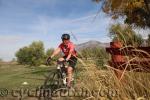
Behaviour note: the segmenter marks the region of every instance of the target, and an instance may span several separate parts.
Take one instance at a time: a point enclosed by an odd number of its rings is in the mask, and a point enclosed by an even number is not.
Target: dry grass
[[[121,81],[118,80],[115,75],[113,70],[110,67],[109,69],[109,65],[107,65],[108,69],[109,70],[98,70],[96,66],[90,62],[91,63],[86,63],[86,66],[84,63],[84,66],[79,66],[83,68],[81,69],[85,69],[81,72],[80,71],[80,76],[79,81],[80,79],[80,85],[77,86],[79,86],[86,89],[91,93],[90,97],[84,98],[90,100],[89,98],[92,98],[96,100],[98,99],[102,99],[107,100],[107,99],[114,100],[123,100],[134,99],[141,100],[150,99],[150,73],[139,72],[127,71],[124,72],[123,80]],[[98,90],[98,92],[103,92],[103,90],[110,91],[110,92],[115,91],[117,91],[117,94],[113,93],[106,92],[105,95],[94,94],[94,97],[92,94],[92,90]],[[84,62],[83,60],[82,62]]]
[[[107,67],[107,70],[98,69],[96,65],[94,63],[94,58],[92,63],[92,61],[89,61],[91,62],[84,61],[80,59],[81,60],[79,60],[81,64],[79,67],[83,69],[83,70],[79,72],[80,76],[79,78],[80,82],[80,85],[77,86],[83,87],[88,90],[91,94],[89,97],[83,99],[88,100],[102,100],[100,99],[109,100],[149,100],[150,98],[150,73],[141,72],[137,72],[133,71],[134,70],[128,71],[124,70],[121,78],[123,79],[121,80],[119,80],[114,73],[114,69],[115,70],[121,71],[120,70],[112,68],[112,67],[108,65],[104,65]],[[145,52],[146,51],[139,50],[133,47],[134,49],[132,50],[137,52],[137,55],[131,56],[133,57],[126,56],[126,67],[127,67],[131,66],[131,61],[149,61],[149,59],[144,58],[142,55],[142,53],[150,57],[149,53]],[[98,93],[103,92],[103,90],[107,90],[106,91],[105,95],[101,95],[97,94],[93,96],[92,94],[92,90],[98,90]],[[109,92],[116,91],[117,91],[117,94],[109,93],[108,91],[111,91]],[[141,68],[144,68],[144,65],[140,65],[136,64]],[[149,62],[148,65],[149,66],[150,66]],[[123,48],[120,49],[124,49],[124,46]],[[127,47],[126,45],[125,47]]]

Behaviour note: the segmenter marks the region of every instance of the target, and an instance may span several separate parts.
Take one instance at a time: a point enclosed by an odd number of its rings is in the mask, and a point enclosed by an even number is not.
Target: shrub
[[[81,55],[83,59],[84,57],[87,61],[89,57],[89,60],[95,61],[93,62],[96,64],[97,68],[103,68],[104,70],[104,67],[105,69],[104,64],[106,64],[107,59],[108,61],[109,56],[106,52],[104,48],[96,47],[92,48],[88,48],[81,50],[80,57]]]
[[[40,41],[36,41],[34,42],[30,45],[27,47],[27,46],[20,49],[16,52],[17,61],[21,64],[24,64],[37,66],[45,62],[43,61],[45,60],[44,57],[45,53],[44,52],[44,46],[42,42]]]

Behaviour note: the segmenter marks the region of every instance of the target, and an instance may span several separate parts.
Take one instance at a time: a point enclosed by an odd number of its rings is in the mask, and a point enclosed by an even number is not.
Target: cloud
[[[15,43],[22,39],[24,38],[21,36],[8,35],[4,35],[0,34],[0,44],[10,44]]]
[[[58,18],[50,18],[46,16],[39,16],[39,20],[37,25],[34,26],[34,29],[37,29],[43,31],[43,33],[47,33],[47,34],[52,31],[55,32],[61,32],[65,31],[65,32],[69,31],[73,31],[77,33],[84,33],[82,34],[86,33],[97,32],[95,31],[99,32],[101,30],[105,30],[103,29],[107,28],[107,26],[110,22],[110,18],[106,17],[105,18],[101,17],[97,18],[97,20],[93,21],[93,20],[95,17],[95,13],[93,14],[84,16],[77,18],[72,19]]]

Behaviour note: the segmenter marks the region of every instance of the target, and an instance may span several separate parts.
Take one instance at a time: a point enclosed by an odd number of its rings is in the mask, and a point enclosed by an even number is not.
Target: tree
[[[105,63],[106,65],[106,61],[107,61],[109,56],[107,52],[106,54],[106,50],[103,48],[97,47],[93,47],[95,48],[86,48],[80,51],[80,55],[82,58],[86,58],[86,61],[88,57],[89,58],[93,61],[94,61],[94,62],[97,66],[97,68],[105,68],[104,65]]]
[[[33,65],[39,65],[43,63],[44,63],[44,56],[45,54],[44,49],[44,45],[42,41],[37,41],[33,42],[30,46],[29,44],[29,49],[32,55],[32,59],[31,60]]]
[[[23,64],[29,64],[30,60],[29,54],[29,50],[28,47],[22,47],[24,48],[20,48],[19,51],[16,52],[16,55],[18,63]]]
[[[124,17],[124,22],[134,26],[138,26],[144,28],[148,27],[149,29],[150,27],[150,0],[92,0],[95,1],[98,3],[100,2],[102,3],[102,7],[101,8],[106,14],[110,16],[114,19],[116,19],[120,17],[118,16]]]
[[[133,29],[132,31],[132,27],[128,25],[127,25],[115,24],[117,25],[112,25],[109,31],[110,33],[110,37],[111,37],[113,41],[118,40],[122,42],[122,44],[127,45],[136,46],[134,47],[141,46],[144,40],[143,39],[141,36],[142,35],[136,34],[136,33]]]
[[[42,42],[40,41],[36,41],[34,42],[30,45],[22,48],[17,51],[16,54],[17,60],[20,64],[24,64],[37,66],[43,63],[44,63],[45,59],[44,58],[45,53],[44,50],[44,46]]]

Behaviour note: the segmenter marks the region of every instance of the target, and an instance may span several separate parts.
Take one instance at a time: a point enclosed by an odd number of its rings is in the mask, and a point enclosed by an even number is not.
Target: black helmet
[[[61,38],[63,40],[69,40],[70,39],[70,35],[68,34],[63,34]]]

